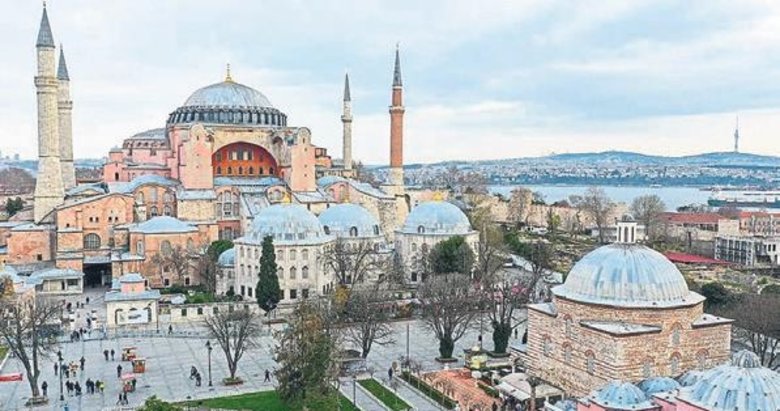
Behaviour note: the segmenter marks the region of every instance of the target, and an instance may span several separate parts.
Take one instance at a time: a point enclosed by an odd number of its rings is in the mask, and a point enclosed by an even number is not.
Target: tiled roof
[[[196,232],[197,228],[176,218],[167,216],[158,216],[150,219],[131,228],[130,231],[150,234],[165,233],[177,233]]]
[[[661,219],[670,223],[685,224],[717,224],[719,220],[725,218],[717,213],[677,213],[669,212],[661,214]]]

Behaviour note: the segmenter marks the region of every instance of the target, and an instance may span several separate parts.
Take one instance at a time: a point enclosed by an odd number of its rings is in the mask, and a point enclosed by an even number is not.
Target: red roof
[[[662,214],[661,218],[666,221],[671,223],[690,224],[717,224],[720,219],[724,218],[716,213],[678,213],[668,212]]]
[[[739,219],[744,219],[753,217],[764,218],[772,217],[776,218],[780,218],[780,213],[771,213],[764,211],[739,211]]]
[[[729,264],[727,261],[719,260],[707,257],[691,254],[679,252],[668,251],[663,254],[669,259],[669,260],[676,263],[693,264]]]

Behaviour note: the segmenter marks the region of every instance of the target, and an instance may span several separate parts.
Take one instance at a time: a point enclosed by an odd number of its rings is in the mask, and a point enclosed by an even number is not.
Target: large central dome
[[[636,244],[611,244],[592,251],[575,264],[569,273],[564,284],[551,290],[556,296],[580,302],[623,307],[672,307],[693,305],[704,300],[702,296],[690,291],[682,274],[665,256],[645,246]]]
[[[229,80],[210,85],[197,90],[185,101],[183,107],[214,107],[237,108],[268,108],[273,107],[268,98],[259,91],[239,83]]]

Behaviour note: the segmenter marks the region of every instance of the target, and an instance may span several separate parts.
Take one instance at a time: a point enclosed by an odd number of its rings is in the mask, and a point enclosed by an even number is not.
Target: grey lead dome
[[[423,203],[412,209],[400,231],[407,234],[453,235],[464,235],[473,232],[471,225],[466,215],[456,206],[448,202],[442,201],[432,201]]]
[[[645,246],[637,244],[610,244],[596,249],[588,254],[575,264],[569,273],[564,284],[551,290],[556,296],[579,302],[622,307],[666,307],[689,306],[705,300],[698,294],[690,291],[682,274],[665,256]]]
[[[231,81],[225,81],[213,84],[197,90],[185,101],[183,107],[204,107],[208,106],[236,108],[272,108],[273,106],[266,96],[259,91],[245,85]]]

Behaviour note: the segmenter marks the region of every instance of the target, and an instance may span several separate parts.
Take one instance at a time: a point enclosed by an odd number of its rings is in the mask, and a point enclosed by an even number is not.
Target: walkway
[[[395,383],[395,392],[408,403],[417,411],[437,411],[443,409],[418,390],[412,388],[395,375],[394,379]]]
[[[368,395],[360,385],[355,382],[353,391],[353,379],[342,379],[339,388],[342,394],[351,401],[356,400],[356,404],[362,411],[387,411],[388,409],[382,404],[378,402]]]

